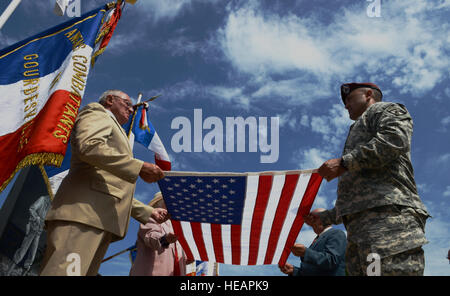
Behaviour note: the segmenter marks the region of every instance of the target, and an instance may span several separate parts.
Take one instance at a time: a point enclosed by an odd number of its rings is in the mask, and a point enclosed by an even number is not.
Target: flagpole
[[[129,130],[127,131],[127,135],[130,140],[130,136],[133,128],[135,118],[138,110],[137,111],[137,107],[140,102],[142,97],[142,93],[140,93],[139,92],[138,97],[137,102],[139,103],[134,106],[135,108],[134,110],[132,119]]]
[[[11,2],[0,17],[0,29],[2,28],[4,24],[15,10],[19,4],[20,4],[21,0],[12,0]]]
[[[38,166],[43,178],[47,188],[48,193],[49,193],[50,200],[53,201],[54,197],[54,193],[50,184],[50,182],[47,174],[45,170],[44,165],[41,164]]]
[[[142,102],[139,101],[135,106],[134,104],[134,107],[138,107],[147,103],[148,102],[150,102],[161,96],[162,95],[156,95],[158,96],[154,96],[149,99],[146,100]]]
[[[141,92],[138,94],[137,103],[138,105],[141,101],[143,95]]]
[[[110,256],[102,260],[101,263],[105,262],[111,259],[124,253],[128,251],[133,251],[137,249],[138,248],[133,246],[131,247],[130,247],[117,253]]]

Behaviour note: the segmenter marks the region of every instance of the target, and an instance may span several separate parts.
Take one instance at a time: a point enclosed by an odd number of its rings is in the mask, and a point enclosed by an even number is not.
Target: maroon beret
[[[342,100],[345,106],[345,100],[348,95],[354,90],[358,88],[370,88],[378,90],[382,97],[382,93],[379,87],[373,83],[357,83],[354,82],[350,83],[346,83],[341,85],[341,94]]]

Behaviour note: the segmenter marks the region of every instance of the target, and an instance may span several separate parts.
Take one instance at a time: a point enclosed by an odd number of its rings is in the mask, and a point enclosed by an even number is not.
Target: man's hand
[[[341,176],[346,170],[343,166],[340,165],[341,161],[341,157],[336,159],[332,159],[328,160],[322,164],[322,165],[318,170],[319,175],[326,179],[328,181],[330,181],[337,177]]]
[[[298,257],[304,257],[306,249],[306,247],[302,244],[294,244],[291,250],[294,255]]]
[[[170,233],[166,234],[166,239],[168,243],[175,243],[178,239],[178,237],[173,233]]]
[[[285,263],[285,265],[283,266],[279,266],[281,272],[283,272],[285,274],[292,275],[292,274],[294,270],[293,265],[289,264],[290,263]]]
[[[150,183],[155,182],[163,178],[164,174],[162,170],[156,165],[151,163],[145,162],[144,163],[139,174],[139,175],[145,182]]]
[[[160,224],[168,220],[169,216],[169,215],[166,209],[160,208],[154,208],[153,213],[152,211],[151,218],[152,218],[158,223]]]

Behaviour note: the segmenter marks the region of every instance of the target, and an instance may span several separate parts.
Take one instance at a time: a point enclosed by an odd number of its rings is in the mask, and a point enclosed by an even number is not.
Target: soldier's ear
[[[373,98],[374,100],[374,95],[372,90],[370,89],[368,89],[365,94],[366,98],[367,102],[368,101]]]

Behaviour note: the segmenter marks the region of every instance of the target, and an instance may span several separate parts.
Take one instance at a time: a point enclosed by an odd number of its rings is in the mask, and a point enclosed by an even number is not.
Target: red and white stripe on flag
[[[303,217],[309,213],[322,180],[319,174],[314,171],[295,171],[252,173],[213,173],[167,172],[165,177],[158,183],[170,214],[173,227],[188,258],[205,261],[239,265],[254,265],[273,264],[284,265],[303,225]]]

